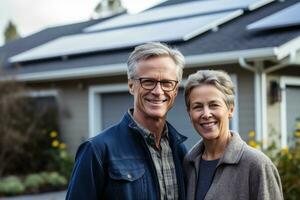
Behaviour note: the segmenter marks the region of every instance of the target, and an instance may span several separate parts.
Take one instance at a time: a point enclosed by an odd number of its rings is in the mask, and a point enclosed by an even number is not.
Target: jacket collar
[[[234,132],[230,132],[232,133],[232,137],[227,146],[223,155],[220,159],[218,165],[223,164],[236,164],[240,161],[245,145],[246,145],[244,141],[240,138],[239,134],[238,134]],[[204,148],[204,144],[202,140],[201,140],[193,147],[187,155],[186,159],[190,162],[192,162],[196,165],[198,164],[203,152]]]

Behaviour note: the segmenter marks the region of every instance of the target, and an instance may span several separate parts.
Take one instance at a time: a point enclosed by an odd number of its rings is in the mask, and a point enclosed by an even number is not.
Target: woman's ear
[[[233,117],[234,110],[234,106],[232,105],[230,105],[229,110],[229,114],[228,115],[229,119],[232,119]]]

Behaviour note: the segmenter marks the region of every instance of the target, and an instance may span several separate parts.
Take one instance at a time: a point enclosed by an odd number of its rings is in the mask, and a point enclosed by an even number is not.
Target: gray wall
[[[255,107],[254,86],[254,77],[252,72],[244,71],[242,71],[237,74],[238,86],[238,90],[239,112],[239,133],[243,139],[247,140],[248,136],[248,132],[252,130],[255,130]]]
[[[86,89],[79,89],[69,86],[71,87],[65,87],[59,91],[59,104],[61,112],[60,111],[61,127],[62,135],[68,146],[68,148],[71,153],[75,153],[78,147],[78,145],[86,139],[88,135],[88,93]]]

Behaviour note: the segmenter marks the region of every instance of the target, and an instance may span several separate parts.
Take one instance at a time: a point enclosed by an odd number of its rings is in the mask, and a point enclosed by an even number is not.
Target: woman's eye
[[[218,107],[220,105],[216,104],[211,104],[211,107]]]
[[[194,106],[191,108],[195,110],[196,109],[201,109],[203,107],[199,105],[195,105],[197,106]]]

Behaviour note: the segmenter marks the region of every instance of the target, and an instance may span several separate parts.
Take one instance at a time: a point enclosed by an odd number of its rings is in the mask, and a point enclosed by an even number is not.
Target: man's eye
[[[155,81],[151,80],[144,80],[143,79],[142,84],[147,85],[151,85],[155,84]]]
[[[169,81],[165,81],[161,83],[166,87],[173,87],[174,83],[173,85],[173,82]]]

